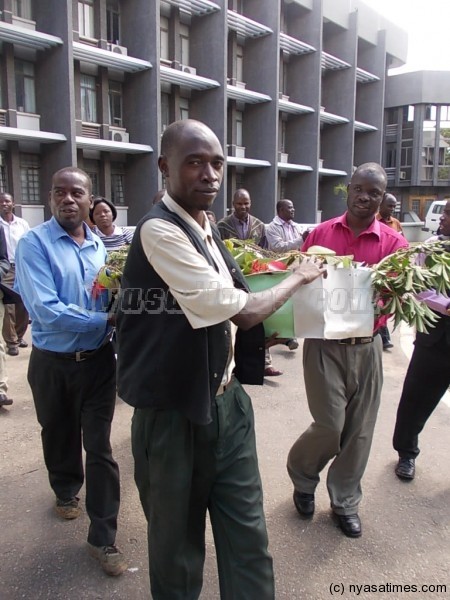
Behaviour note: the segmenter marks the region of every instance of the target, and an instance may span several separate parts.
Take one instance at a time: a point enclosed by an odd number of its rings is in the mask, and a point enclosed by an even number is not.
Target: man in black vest
[[[250,294],[240,270],[222,243],[218,232],[205,215],[220,189],[225,161],[220,141],[207,126],[197,120],[176,121],[166,129],[162,137],[159,167],[165,178],[168,193],[138,224],[124,271],[117,324],[118,344],[118,383],[120,396],[136,408],[132,425],[132,445],[135,462],[135,478],[148,524],[151,592],[154,600],[197,599],[201,593],[205,552],[205,518],[209,511],[216,547],[222,599],[255,598],[269,600],[274,598],[272,560],[267,548],[267,535],[262,503],[262,492],[256,453],[252,404],[241,383],[262,384],[264,371],[264,337],[262,321],[284,302],[302,285],[323,274],[322,266],[304,262],[284,283],[268,292]]]
[[[440,316],[434,328],[427,333],[417,332],[414,349],[405,379],[398,409],[393,440],[394,449],[398,452],[399,458],[395,470],[396,476],[403,480],[409,481],[415,478],[415,460],[420,451],[418,445],[418,437],[432,413],[450,385],[450,301],[448,297],[431,290],[420,295],[421,299],[425,302]],[[445,207],[440,220],[440,235],[429,240],[434,241],[439,240],[450,242],[450,200]]]

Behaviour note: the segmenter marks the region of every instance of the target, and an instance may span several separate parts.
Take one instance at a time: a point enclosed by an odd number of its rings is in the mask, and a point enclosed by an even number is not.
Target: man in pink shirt
[[[343,533],[349,537],[360,537],[361,525],[357,510],[361,499],[361,481],[368,460],[380,399],[383,378],[382,365],[382,344],[379,334],[373,337],[351,338],[339,340],[305,339],[303,350],[303,370],[308,403],[314,421],[294,444],[288,455],[287,468],[294,485],[294,504],[301,517],[311,518],[315,510],[314,494],[322,469],[332,460],[327,476],[327,485],[333,513]],[[334,250],[337,255],[353,255],[355,260],[371,265],[408,244],[404,237],[376,219],[376,213],[385,194],[387,179],[384,169],[378,163],[365,163],[356,169],[348,186],[347,212],[341,216],[322,223],[311,232],[302,247],[303,251],[317,244]]]

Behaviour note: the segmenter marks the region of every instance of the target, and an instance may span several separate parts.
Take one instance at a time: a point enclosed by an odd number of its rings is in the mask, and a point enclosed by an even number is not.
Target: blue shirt
[[[15,289],[19,292],[32,320],[32,342],[37,348],[58,352],[72,352],[97,349],[112,329],[107,323],[108,313],[97,310],[101,307],[101,302],[96,302],[92,296],[92,284],[99,270],[105,263],[106,251],[101,241],[84,225],[86,239],[80,247],[59,224],[53,216],[50,220],[32,229],[19,240],[16,252],[16,268]]]

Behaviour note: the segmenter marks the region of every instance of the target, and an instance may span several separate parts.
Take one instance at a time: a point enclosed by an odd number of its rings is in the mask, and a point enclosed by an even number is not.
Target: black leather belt
[[[101,346],[95,349],[87,351],[79,351],[70,353],[66,353],[51,351],[44,349],[34,347],[34,349],[59,359],[72,360],[79,362],[87,360],[97,354],[102,350],[110,343],[111,339],[109,338],[103,342]]]
[[[352,345],[367,344],[373,342],[374,338],[375,337],[369,336],[371,337],[358,337],[348,338],[337,340],[338,344],[345,345]]]

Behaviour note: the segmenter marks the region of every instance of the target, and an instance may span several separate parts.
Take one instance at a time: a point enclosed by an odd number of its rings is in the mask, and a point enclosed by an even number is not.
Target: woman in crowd
[[[93,205],[90,211],[90,219],[94,225],[93,230],[101,239],[104,244],[107,251],[115,250],[126,244],[130,244],[132,240],[134,232],[134,227],[121,227],[114,225],[117,215],[116,207],[110,201],[103,197],[95,197]]]

